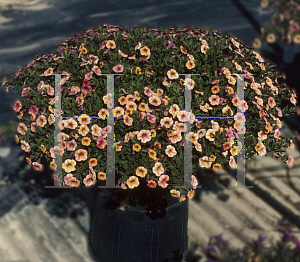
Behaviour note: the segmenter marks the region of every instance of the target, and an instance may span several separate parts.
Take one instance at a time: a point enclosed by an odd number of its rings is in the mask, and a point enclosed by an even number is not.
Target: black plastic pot
[[[112,196],[108,196],[101,191],[99,191],[96,198],[91,228],[90,243],[90,250],[98,262],[182,262],[187,254],[187,247],[188,199],[184,201],[180,202],[168,193],[162,197],[163,200],[150,205],[148,209],[140,205],[132,206],[130,204],[135,204],[130,199],[129,195],[123,195],[122,201],[130,205],[126,207],[120,208],[120,196],[117,202]],[[118,191],[118,189],[112,189],[111,190]],[[145,205],[141,201],[138,203]],[[123,191],[129,191],[120,189]]]

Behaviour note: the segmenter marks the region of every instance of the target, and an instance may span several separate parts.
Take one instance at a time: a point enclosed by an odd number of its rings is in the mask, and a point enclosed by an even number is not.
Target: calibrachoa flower
[[[273,0],[262,0],[261,5],[264,8],[269,8],[269,13],[273,14],[271,23],[266,23],[265,27],[261,29],[261,36],[255,39],[253,43],[254,48],[260,48],[261,44],[261,40],[265,40],[269,43],[273,43],[280,40],[285,44],[290,44],[292,45],[300,43],[300,28],[299,24],[300,22],[299,17],[300,7],[299,2],[295,1]]]
[[[154,29],[140,30],[139,33],[110,25],[105,25],[92,32],[87,32],[84,38],[77,36],[57,47],[51,56],[40,56],[27,67],[14,75],[7,85],[11,89],[19,89],[20,99],[15,102],[12,108],[17,114],[18,120],[16,141],[26,153],[31,154],[26,160],[36,170],[41,170],[41,157],[45,157],[51,168],[55,167],[54,161],[57,154],[62,156],[63,185],[77,187],[81,184],[91,187],[97,180],[106,181],[106,172],[107,150],[109,146],[115,150],[116,182],[120,188],[129,190],[139,186],[140,182],[145,182],[151,190],[164,190],[180,201],[193,198],[198,182],[195,176],[191,175],[190,188],[174,189],[184,183],[183,146],[192,147],[192,154],[201,168],[211,168],[218,171],[225,165],[236,168],[237,155],[242,149],[240,144],[236,141],[240,135],[244,134],[245,158],[249,161],[254,154],[260,156],[269,155],[279,158],[292,168],[294,163],[293,157],[282,154],[286,148],[293,145],[293,140],[284,138],[279,131],[281,124],[280,117],[287,113],[295,112],[297,94],[279,86],[277,80],[278,76],[256,51],[242,45],[238,39],[227,37],[201,29],[186,28],[182,30],[171,28],[165,32]],[[55,79],[53,75],[61,72],[61,99],[63,111],[55,110],[55,100],[59,98],[54,93]],[[115,92],[112,100],[112,94],[107,92],[107,82],[101,75],[123,73],[115,77]],[[244,90],[247,95],[241,102],[237,94],[237,78],[236,74],[244,74]],[[288,26],[291,36],[295,43],[300,42],[298,27],[299,21],[294,19]],[[62,145],[53,145],[55,126],[55,117],[64,116],[57,124],[61,130],[57,139]],[[185,110],[184,92],[191,92],[192,102],[192,113]],[[278,107],[283,99],[288,99],[294,106],[282,110]],[[279,37],[273,32],[269,32],[268,41],[273,42]],[[106,126],[111,111],[115,126]],[[113,145],[109,145],[109,136],[113,129],[114,135]],[[214,120],[202,119],[198,121],[197,116],[215,117]],[[181,74],[189,72],[192,77],[186,79]],[[191,131],[187,133],[187,120],[191,125]],[[192,46],[186,45],[190,41],[194,42]],[[237,114],[237,107],[243,112]],[[280,19],[291,16],[287,14]],[[201,76],[196,75],[200,70]]]

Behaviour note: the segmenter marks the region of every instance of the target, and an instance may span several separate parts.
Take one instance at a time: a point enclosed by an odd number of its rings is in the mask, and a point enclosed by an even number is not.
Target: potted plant
[[[264,9],[265,8],[271,5],[270,13],[273,14],[271,23],[266,23],[264,28],[262,28],[261,32],[261,36],[255,39],[253,45],[255,48],[259,48],[261,45],[261,41],[265,41],[270,44],[277,42],[282,45],[283,49],[283,62],[287,64],[293,64],[295,55],[300,51],[300,0],[293,0],[289,1],[283,0],[262,0],[261,5]]]
[[[285,88],[278,88],[277,73],[252,48],[246,47],[237,39],[197,28],[171,28],[166,31],[146,28],[127,29],[117,26],[104,24],[99,29],[75,36],[59,45],[52,54],[39,56],[26,67],[13,76],[5,86],[21,95],[21,99],[16,102],[13,107],[20,121],[16,140],[28,154],[27,161],[36,170],[42,170],[41,157],[45,158],[55,171],[60,170],[53,161],[62,156],[62,177],[55,177],[63,186],[76,187],[83,185],[90,186],[98,183],[101,188],[96,198],[91,231],[91,248],[94,255],[101,261],[180,261],[184,259],[187,249],[187,229],[188,199],[192,198],[198,184],[195,171],[197,166],[218,171],[224,166],[236,167],[236,158],[242,147],[236,141],[240,135],[245,135],[245,157],[249,162],[255,154],[273,156],[292,166],[294,161],[291,156],[283,155],[287,147],[292,146],[292,140],[282,138],[279,129],[281,125],[279,118],[282,114],[295,112],[295,107],[290,105],[281,110],[281,103],[284,99],[296,106],[296,96]],[[234,74],[244,74],[244,99],[240,100],[237,94],[237,82]],[[192,153],[192,164],[187,181],[184,152],[189,147]],[[185,98],[191,94],[192,111],[186,110]],[[103,188],[111,179],[115,175],[114,188]],[[54,74],[62,74],[62,81],[56,86]],[[56,133],[61,146],[53,146]],[[61,95],[61,110],[58,106],[57,93]],[[115,74],[114,79],[107,80],[110,74]],[[185,78],[183,74],[191,74],[191,78]],[[214,119],[197,119],[198,116]],[[237,108],[246,113],[237,113]],[[58,134],[55,127],[62,129]],[[61,117],[68,118],[56,122]]]

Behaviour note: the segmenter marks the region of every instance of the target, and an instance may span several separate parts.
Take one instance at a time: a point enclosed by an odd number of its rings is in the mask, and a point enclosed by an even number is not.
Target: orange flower
[[[172,196],[173,197],[180,198],[180,191],[173,189],[171,190],[170,191],[170,192]]]
[[[207,156],[203,156],[205,157],[199,158],[199,163],[200,167],[210,168],[212,163]]]
[[[139,166],[136,170],[136,175],[141,177],[145,177],[145,176],[147,173],[147,169],[145,167],[141,166]]]
[[[266,154],[266,148],[264,144],[263,144],[261,140],[258,140],[260,141],[256,144],[255,149],[258,153],[260,157],[261,156],[262,156]]]
[[[211,90],[213,94],[219,93],[220,91],[219,87],[216,85],[212,87]]]
[[[218,164],[214,164],[213,166],[213,170],[217,171],[221,171],[220,170],[222,166],[221,165],[217,163]]]
[[[96,158],[91,158],[88,162],[90,167],[98,166],[97,165],[98,163]]]
[[[137,177],[135,176],[130,176],[127,180],[126,182],[129,188],[132,189],[135,187],[137,187],[139,185],[139,181]]]
[[[188,198],[191,199],[193,198],[195,194],[195,190],[193,189],[191,189],[187,194]]]
[[[147,186],[152,188],[156,188],[157,184],[155,181],[151,180],[150,179],[147,183]]]
[[[81,143],[82,141],[82,145],[89,146],[90,145],[91,139],[87,137],[83,137]]]
[[[116,44],[115,43],[113,40],[108,40],[106,44],[106,46],[108,49],[112,49],[116,48]]]
[[[106,180],[106,173],[102,172],[99,172],[98,175],[98,179],[101,180]]]
[[[185,64],[188,69],[191,69],[195,67],[195,62],[192,60],[187,60],[189,61]]]
[[[138,144],[134,144],[133,146],[133,150],[137,152],[139,152],[141,148],[142,147]]]

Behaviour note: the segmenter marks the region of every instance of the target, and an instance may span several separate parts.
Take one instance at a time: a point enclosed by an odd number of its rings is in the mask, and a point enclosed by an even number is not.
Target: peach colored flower
[[[158,96],[153,96],[149,98],[149,102],[151,105],[158,106],[161,104],[161,101]]]
[[[185,79],[184,82],[184,86],[186,86],[188,90],[192,90],[194,88],[195,84],[194,80],[190,79]]]
[[[177,119],[178,117],[179,121],[183,122],[187,121],[188,117],[188,112],[181,110],[183,111],[180,111],[177,115]]]
[[[179,76],[175,69],[172,69],[168,71],[167,74],[168,78],[171,79],[178,79]]]
[[[161,119],[160,122],[161,126],[166,126],[164,127],[169,128],[171,127],[173,123],[173,119],[169,117],[165,117]]]
[[[157,184],[155,181],[151,180],[150,179],[147,183],[147,186],[151,188],[156,188]]]
[[[89,163],[89,167],[92,167],[97,166],[98,163],[96,158],[92,158],[87,162]]]
[[[229,163],[230,167],[236,169],[237,167],[236,162],[233,156],[230,156],[230,160]]]
[[[161,163],[160,162],[156,162],[158,163],[155,163],[155,165],[152,170],[155,175],[158,176],[159,176],[164,173],[164,169]]]
[[[133,118],[129,117],[128,115],[125,115],[123,116],[124,124],[128,126],[132,126]]]
[[[83,114],[78,117],[78,121],[80,124],[81,125],[85,124],[86,125],[90,124],[90,117],[88,115],[84,114]]]
[[[201,45],[201,52],[205,54],[206,54],[206,53],[209,48],[209,46],[207,45]]]
[[[79,128],[78,133],[83,136],[86,136],[88,134],[89,130],[89,128],[85,125],[81,125]]]
[[[187,194],[187,196],[190,200],[191,199],[193,198],[195,194],[195,190],[194,189],[190,190]]]
[[[53,74],[53,72],[54,68],[49,68],[44,72],[44,76],[48,76]]]
[[[170,157],[172,157],[176,155],[177,153],[177,152],[173,146],[172,145],[168,145],[165,151],[166,154]]]
[[[275,108],[273,107],[277,104],[276,103],[273,97],[269,97],[268,99],[268,103],[271,108]]]
[[[30,152],[31,150],[31,149],[28,143],[22,140],[21,141],[21,146],[22,150],[24,150],[26,152]]]
[[[199,158],[199,163],[200,167],[210,168],[212,163],[207,156],[203,156],[205,157]]]
[[[199,142],[197,141],[199,137],[198,137],[197,133],[191,132],[186,135],[185,136],[187,141],[191,141],[193,143]]]
[[[98,175],[98,179],[101,180],[106,180],[106,173],[102,172],[99,172]]]
[[[44,115],[40,115],[37,119],[36,122],[39,127],[44,127],[47,123],[46,117]]]
[[[192,177],[191,185],[192,185],[195,190],[198,184],[198,182],[195,176],[194,175],[190,176]]]
[[[66,172],[68,173],[76,170],[75,166],[76,164],[75,160],[71,159],[66,159],[64,163],[63,162],[62,167],[65,171]]]
[[[192,60],[188,60],[186,64],[185,64],[188,69],[191,69],[195,67],[195,62]]]
[[[255,149],[258,153],[260,157],[261,156],[262,156],[266,154],[266,148],[264,144],[263,144],[261,140],[258,140],[260,141],[256,144]]]
[[[174,144],[182,140],[182,137],[180,132],[178,131],[174,131],[172,135],[172,136],[169,137],[169,138],[171,142],[172,143]]]
[[[17,112],[18,112],[22,109],[22,105],[20,101],[16,101],[13,107],[13,110]]]
[[[135,187],[136,187],[140,184],[139,183],[138,177],[134,176],[130,176],[127,180],[126,182],[129,188],[132,189]]]
[[[106,46],[108,49],[112,49],[116,48],[116,44],[115,43],[113,40],[108,40],[106,44]]]
[[[167,181],[169,181],[169,176],[167,175],[161,175],[159,178],[158,185],[163,188],[166,188],[168,185]]]
[[[118,118],[119,117],[123,115],[124,115],[124,109],[120,107],[116,107],[113,111],[114,113],[114,117]]]
[[[295,161],[294,160],[293,156],[289,156],[289,158],[286,162],[289,168],[291,168],[293,165]]]
[[[94,136],[98,136],[97,137],[101,136],[101,134],[102,128],[100,127],[96,124],[95,124],[91,127],[92,131],[92,135]]]
[[[96,183],[96,179],[93,179],[92,175],[90,174],[88,175],[83,179],[83,184],[84,182],[85,186],[91,186],[95,184]]]
[[[171,115],[172,113],[173,118],[176,117],[180,110],[179,106],[176,104],[174,104],[170,107],[169,112]]]
[[[205,135],[206,139],[208,139],[210,141],[214,141],[215,140],[214,135],[215,137],[215,130],[213,129],[208,129],[206,133],[206,137]]]
[[[148,130],[141,130],[137,136],[138,141],[139,140],[141,140],[142,143],[145,143],[151,140],[151,132]]]
[[[137,152],[139,152],[141,148],[142,147],[138,144],[134,144],[133,146],[133,150]]]
[[[212,106],[213,105],[219,105],[220,99],[221,98],[217,95],[211,95],[209,98],[209,100]]]
[[[79,187],[80,185],[80,181],[75,178],[76,177],[73,177],[69,178],[68,182],[69,186],[74,187]]]
[[[87,137],[83,137],[82,140],[82,145],[89,146],[90,145],[91,139]]]
[[[71,129],[75,129],[77,127],[77,123],[75,119],[71,118],[70,119],[66,121],[67,125],[66,127]]]
[[[147,173],[147,169],[145,167],[141,166],[139,166],[136,170],[136,175],[141,177],[145,177],[145,176]]]
[[[18,126],[17,131],[19,133],[22,135],[25,135],[25,133],[27,130],[27,128],[24,123],[20,123]]]
[[[85,161],[87,158],[87,151],[83,149],[77,149],[79,150],[75,151],[75,158],[77,162],[81,161]]]
[[[173,197],[180,198],[180,191],[173,189],[171,190],[170,191],[170,192],[172,196]]]

